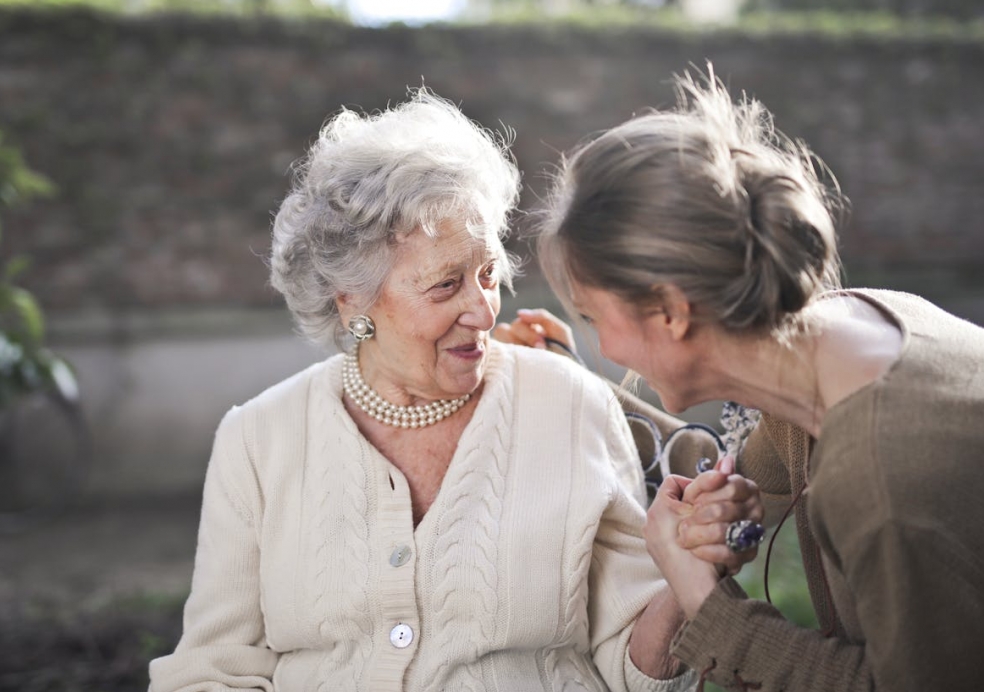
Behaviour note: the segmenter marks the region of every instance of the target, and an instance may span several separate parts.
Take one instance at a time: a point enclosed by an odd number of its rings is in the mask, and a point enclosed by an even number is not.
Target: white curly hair
[[[440,222],[451,218],[463,224],[471,233],[498,248],[498,273],[502,284],[511,289],[517,263],[502,245],[508,231],[508,219],[519,198],[520,174],[509,149],[512,133],[498,134],[468,119],[454,104],[425,88],[411,89],[408,101],[369,115],[344,108],[327,122],[305,158],[295,166],[294,185],[275,216],[270,264],[272,285],[284,296],[302,334],[324,347],[333,341],[341,347],[346,333],[340,322],[337,299],[341,294],[355,299],[363,311],[376,300],[395,259],[396,242],[407,234],[420,231],[433,237]]]

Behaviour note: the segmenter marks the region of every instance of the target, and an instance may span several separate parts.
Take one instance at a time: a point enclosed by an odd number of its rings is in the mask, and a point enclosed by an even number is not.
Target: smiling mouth
[[[472,342],[465,344],[463,344],[447,349],[452,353],[457,355],[474,357],[482,354],[485,350],[484,344],[480,342]]]

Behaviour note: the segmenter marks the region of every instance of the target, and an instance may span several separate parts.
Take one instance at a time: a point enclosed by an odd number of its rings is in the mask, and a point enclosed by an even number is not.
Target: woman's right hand
[[[730,455],[722,458],[712,471],[701,473],[684,491],[682,500],[692,506],[692,513],[680,522],[678,540],[680,546],[689,550],[698,557],[719,567],[719,571],[731,575],[737,574],[743,565],[755,559],[758,551],[757,545],[737,553],[726,545],[726,534],[731,523],[744,520],[759,523],[763,520],[764,510],[759,489],[753,481],[735,473],[735,459]]]
[[[667,580],[687,618],[692,618],[719,581],[721,575],[713,564],[699,558],[691,551],[681,546],[678,540],[681,522],[694,513],[695,507],[684,500],[685,490],[698,480],[670,474],[660,485],[657,494],[648,511],[644,533],[647,549],[663,576]]]
[[[568,324],[546,309],[518,309],[516,318],[511,323],[501,323],[495,326],[493,333],[493,337],[502,342],[543,349],[547,348],[547,339],[555,340],[574,354],[575,346],[572,331]]]

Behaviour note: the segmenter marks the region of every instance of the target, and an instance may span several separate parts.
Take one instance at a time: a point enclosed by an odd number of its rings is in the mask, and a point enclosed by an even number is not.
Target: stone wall
[[[39,14],[0,12],[0,124],[33,165],[56,180],[60,195],[11,219],[7,250],[27,251],[36,258],[32,286],[51,310],[116,310],[192,306],[272,306],[278,302],[266,285],[262,257],[267,250],[270,215],[286,189],[288,164],[302,154],[326,116],[343,104],[373,109],[404,97],[407,86],[424,83],[460,103],[468,115],[491,127],[503,124],[517,131],[515,151],[525,173],[527,209],[543,186],[542,171],[579,138],[649,107],[671,103],[668,76],[711,58],[725,81],[762,99],[774,111],[780,129],[808,141],[837,174],[854,207],[850,224],[843,232],[844,255],[851,272],[930,272],[974,282],[984,262],[984,135],[984,43],[937,40],[842,39],[804,35],[676,34],[652,30],[533,27],[360,29],[332,23],[280,23],[191,18],[121,19],[88,14]]]
[[[343,104],[372,110],[403,98],[408,86],[426,84],[487,126],[516,129],[515,152],[525,176],[524,210],[534,208],[551,162],[580,138],[650,107],[673,103],[669,75],[710,59],[726,82],[765,101],[786,134],[807,140],[836,173],[854,208],[842,238],[849,283],[912,289],[984,324],[984,44],[969,39],[855,38],[805,34],[675,33],[653,29],[558,26],[450,27],[367,29],[326,22],[243,21],[181,17],[121,18],[81,12],[55,14],[2,10],[0,14],[0,126],[32,165],[57,183],[58,196],[6,217],[2,252],[28,252],[35,262],[25,281],[51,313],[54,344],[77,358],[102,447],[95,487],[108,491],[191,486],[200,476],[214,423],[228,405],[316,356],[297,346],[265,274],[271,214],[287,189],[289,164],[301,155],[325,118]],[[545,295],[533,264],[517,302],[543,301]],[[169,370],[195,373],[202,362],[222,383],[166,376]],[[281,364],[278,369],[255,367],[256,357]],[[186,406],[188,397],[207,404],[207,413]],[[271,344],[271,313],[281,342]],[[182,437],[180,420],[197,433]],[[182,393],[164,383],[186,382]],[[217,344],[231,355],[217,358]]]

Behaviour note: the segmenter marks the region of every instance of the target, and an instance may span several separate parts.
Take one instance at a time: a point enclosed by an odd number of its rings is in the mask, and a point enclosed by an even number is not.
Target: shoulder
[[[511,361],[516,376],[530,379],[543,387],[556,386],[571,386],[598,393],[606,393],[610,399],[611,391],[605,382],[600,377],[572,359],[546,350],[506,344],[500,344],[507,361]]]
[[[624,418],[620,404],[607,382],[589,369],[569,358],[545,350],[502,344],[504,360],[513,380],[513,396],[517,407],[523,410],[533,408],[556,413],[560,409],[566,409],[568,416],[575,416],[598,424],[616,415],[620,419]]]
[[[938,334],[941,329],[945,332],[953,330],[969,330],[984,335],[984,331],[979,326],[948,312],[939,306],[920,296],[906,292],[884,289],[869,289],[859,288],[839,291],[830,294],[855,297],[875,306],[894,319],[905,329],[917,334]]]
[[[589,470],[602,486],[614,489],[619,485],[625,488],[638,503],[644,505],[646,497],[637,447],[617,396],[605,380],[570,358],[539,349],[504,345],[504,360],[513,362],[514,398],[521,430],[530,430],[537,437],[552,436],[558,446],[571,443],[570,463]]]
[[[243,404],[232,407],[224,416],[216,432],[209,470],[230,493],[246,498],[241,504],[245,507],[257,507],[258,488],[284,482],[290,465],[303,464],[305,458],[304,449],[312,432],[323,432],[334,426],[344,426],[344,417],[340,415],[341,401],[336,389],[340,390],[340,357],[336,356],[305,369],[268,388]],[[311,426],[311,420],[319,421],[319,426]]]
[[[252,398],[231,408],[224,417],[222,426],[227,427],[234,424],[243,425],[257,425],[262,424],[267,427],[305,419],[304,413],[312,400],[312,392],[324,393],[331,390],[331,382],[340,377],[342,355],[335,355],[324,361],[319,362],[269,387]]]

